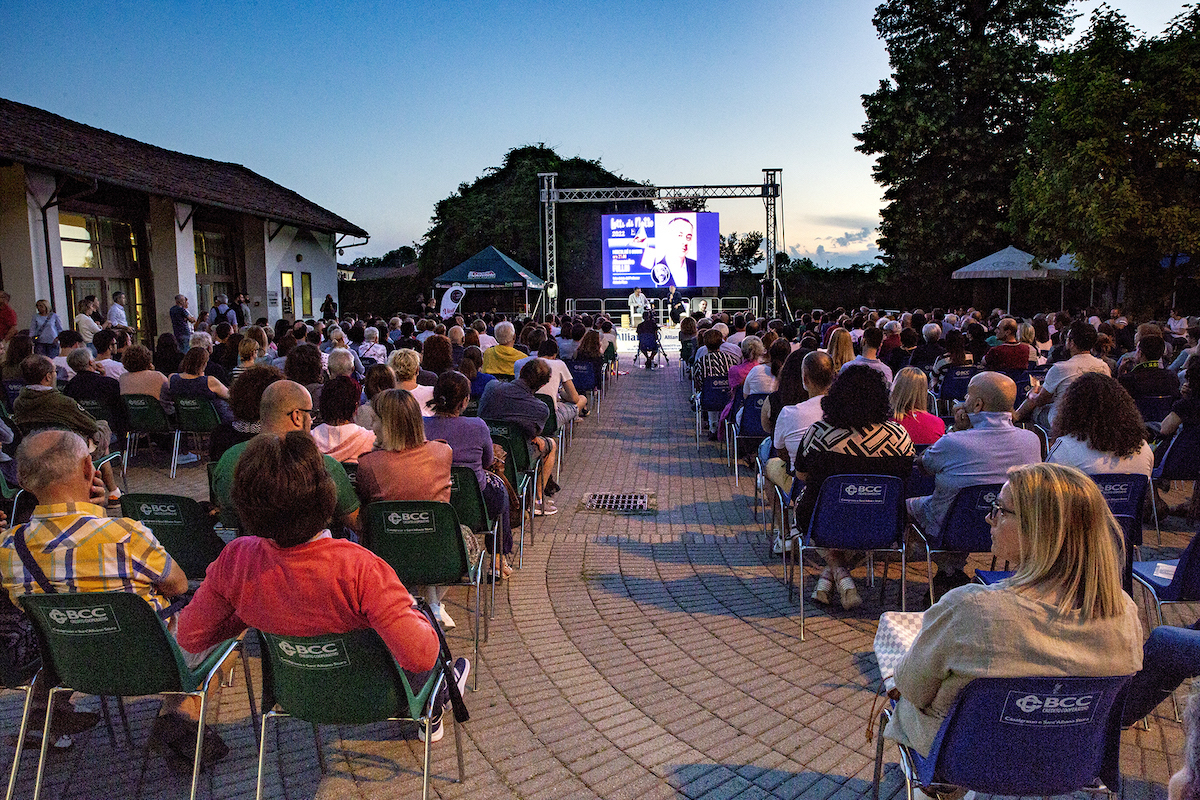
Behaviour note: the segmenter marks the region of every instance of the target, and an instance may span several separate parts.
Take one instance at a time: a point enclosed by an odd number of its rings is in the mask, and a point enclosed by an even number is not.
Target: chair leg
[[[882,775],[882,764],[884,745],[883,729],[889,719],[886,710],[880,713],[879,723],[876,733],[877,739],[873,786],[873,800],[879,800],[881,779]]]
[[[313,732],[317,753],[320,771],[322,775],[326,774],[327,767],[323,751],[323,742],[320,734],[319,725],[316,723],[312,723]]]
[[[1161,548],[1162,543],[1161,536],[1161,531],[1158,510],[1158,492],[1152,480],[1150,487],[1153,512],[1155,523],[1158,546]]]
[[[203,751],[206,717],[208,705],[207,683],[204,687],[205,691],[201,695],[201,705],[198,722],[196,742],[194,748],[194,757],[191,787],[190,800],[195,800],[197,794]]]
[[[449,715],[450,723],[454,730],[454,734],[458,769],[458,777],[457,782],[462,783],[465,778],[465,768],[462,744],[462,732],[457,721],[452,712]]]
[[[135,748],[122,696],[117,696],[116,699],[119,715],[126,738],[128,744],[131,749]]]
[[[51,735],[50,736],[55,695],[61,691],[71,691],[55,687],[50,689],[47,701],[46,715],[43,725],[43,732],[34,789],[33,800],[38,800],[40,794]]]
[[[174,479],[176,475],[178,457],[181,435],[182,431],[175,430],[174,441],[172,452],[170,468],[170,478]]]
[[[111,745],[115,751],[117,745],[115,730],[113,726],[106,696],[100,696],[100,709],[102,720],[104,723],[109,737]]]
[[[423,762],[423,773],[422,800],[428,800],[428,793],[430,777],[431,753],[431,733],[432,729],[429,711],[427,712],[424,721],[425,728]]]
[[[258,737],[259,750],[256,789],[256,800],[262,800],[263,776],[266,745],[267,738],[266,733],[268,719],[273,716],[269,711],[264,710],[260,721]]]
[[[805,614],[806,610],[805,585],[805,577],[803,567],[803,548],[799,548],[794,555],[792,570],[793,576],[798,571],[799,577],[800,625],[800,639],[802,643],[805,639]],[[789,592],[791,585],[789,581]]]
[[[32,708],[34,684],[41,676],[40,672],[26,689],[26,697],[17,738],[7,791],[4,800],[12,800],[14,794],[16,781],[23,749],[24,741],[28,727],[29,716]]]

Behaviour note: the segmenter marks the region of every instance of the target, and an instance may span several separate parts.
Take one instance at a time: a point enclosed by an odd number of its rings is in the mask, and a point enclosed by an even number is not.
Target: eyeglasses
[[[293,411],[297,411],[307,415],[311,416],[313,409],[311,408],[306,409],[304,408],[298,408]]]
[[[1015,515],[1016,514],[1015,510],[1003,507],[998,501],[992,501],[990,510],[987,515],[986,518],[990,520],[995,519],[1000,515]]]

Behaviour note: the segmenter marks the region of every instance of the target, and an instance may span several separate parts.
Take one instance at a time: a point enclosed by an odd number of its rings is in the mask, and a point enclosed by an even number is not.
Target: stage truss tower
[[[777,316],[779,305],[779,285],[776,279],[776,254],[780,248],[777,205],[782,196],[781,168],[763,168],[763,183],[744,185],[659,186],[638,186],[566,189],[556,187],[557,173],[539,173],[543,264],[544,273],[547,284],[547,308],[550,313],[558,314],[558,301],[556,222],[556,208],[559,203],[607,203],[645,201],[666,201],[682,199],[706,199],[763,198],[766,218],[763,245],[766,268],[764,279],[764,310],[767,317]]]

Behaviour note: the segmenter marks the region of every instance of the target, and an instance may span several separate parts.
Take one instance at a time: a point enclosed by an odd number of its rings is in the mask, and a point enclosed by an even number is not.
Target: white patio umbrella
[[[1065,297],[1065,280],[1075,269],[1073,260],[1068,256],[1056,262],[1047,263],[1039,261],[1031,254],[1010,246],[952,272],[951,279],[979,279],[1000,278],[1007,279],[1007,311],[1011,314],[1011,289],[1013,280],[1036,280],[1048,278],[1058,278],[1064,287],[1060,290],[1060,307]]]

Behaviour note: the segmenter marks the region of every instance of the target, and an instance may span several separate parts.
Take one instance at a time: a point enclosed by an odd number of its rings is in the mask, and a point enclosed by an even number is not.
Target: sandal
[[[816,587],[811,596],[814,601],[826,605],[831,604],[830,593],[833,588],[832,573],[830,570],[826,569],[820,576],[817,582]]]
[[[850,610],[861,605],[863,601],[860,596],[853,578],[845,571],[841,569],[840,574],[837,578],[837,589],[841,600],[841,604],[844,610]]]

